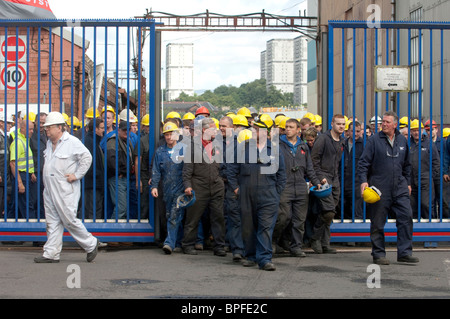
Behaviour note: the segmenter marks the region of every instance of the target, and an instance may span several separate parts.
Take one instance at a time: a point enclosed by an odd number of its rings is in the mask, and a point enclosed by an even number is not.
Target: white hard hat
[[[46,127],[48,126],[61,124],[62,125],[66,123],[66,122],[63,116],[60,112],[50,112],[47,117],[44,125],[42,126]]]
[[[11,114],[7,116],[7,118],[6,122],[7,122],[10,123],[14,123],[14,121]],[[1,121],[5,122],[5,117],[3,112],[0,112],[0,121]]]
[[[129,116],[128,113],[128,110],[126,109],[125,109],[120,112],[119,117],[120,121],[127,121],[127,115],[128,115],[129,119],[129,121],[127,122],[133,123],[137,123],[137,119],[133,112],[130,109],[129,112]]]
[[[376,120],[376,117],[375,116],[371,118],[370,123],[371,124],[375,124]],[[378,124],[381,124],[382,122],[382,120],[378,115],[377,120]]]

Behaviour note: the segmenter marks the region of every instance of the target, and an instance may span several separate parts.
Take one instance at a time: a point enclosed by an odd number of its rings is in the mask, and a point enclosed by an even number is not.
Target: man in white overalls
[[[92,161],[92,157],[90,153],[80,140],[66,132],[64,128],[65,120],[60,112],[51,112],[48,116],[44,125],[48,138],[47,147],[44,152],[45,162],[43,170],[45,216],[47,227],[47,241],[44,247],[43,256],[34,258],[35,263],[52,263],[59,262],[60,254],[62,249],[64,228],[66,228],[79,245],[87,252],[87,262],[92,262],[97,255],[99,240],[89,233],[81,221],[76,218],[77,210],[80,197],[80,181],[88,171]]]

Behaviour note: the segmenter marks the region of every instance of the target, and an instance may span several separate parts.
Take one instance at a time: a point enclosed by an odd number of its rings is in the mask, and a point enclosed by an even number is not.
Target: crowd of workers
[[[210,245],[215,255],[225,257],[230,250],[234,260],[247,267],[256,266],[265,270],[276,270],[272,260],[273,253],[285,251],[296,257],[305,257],[303,249],[307,243],[317,253],[336,253],[330,245],[330,226],[337,215],[347,219],[371,219],[375,227],[383,228],[385,219],[376,221],[373,206],[389,204],[387,217],[398,218],[411,212],[411,229],[407,226],[403,234],[399,227],[399,237],[407,238],[407,244],[399,244],[399,259],[406,258],[406,262],[415,262],[409,250],[412,219],[448,218],[450,148],[449,129],[444,129],[442,137],[438,136],[438,127],[434,121],[422,122],[405,118],[398,120],[395,114],[384,114],[393,119],[391,149],[373,137],[384,137],[384,119],[373,117],[367,126],[356,119],[340,115],[333,116],[330,130],[323,131],[321,116],[309,113],[299,120],[279,114],[274,118],[242,108],[236,113],[230,112],[219,120],[212,118],[208,108],[202,107],[193,114],[169,113],[161,126],[161,136],[152,155],[149,138],[150,120],[148,114],[139,121],[130,109],[116,114],[115,108],[108,106],[100,111],[88,110],[85,115],[85,131],[76,118],[65,115],[66,131],[82,140],[93,160],[84,177],[84,198],[77,203],[78,216],[84,219],[148,219],[150,196],[155,197],[161,216],[163,238],[162,249],[167,254],[177,251],[193,255]],[[9,218],[46,218],[44,207],[44,186],[42,177],[48,138],[45,126],[47,113],[35,114],[29,113],[15,121],[0,114],[0,166],[1,172],[0,211]],[[385,263],[383,252],[384,238],[376,238],[371,235],[374,261]],[[387,199],[404,181],[409,194],[396,202],[403,202],[397,209]],[[377,153],[392,159],[394,170],[377,161]],[[394,178],[395,190],[386,187],[386,180]],[[364,191],[374,186],[375,194]],[[371,204],[365,213],[364,202]],[[57,153],[62,158],[69,155]]]

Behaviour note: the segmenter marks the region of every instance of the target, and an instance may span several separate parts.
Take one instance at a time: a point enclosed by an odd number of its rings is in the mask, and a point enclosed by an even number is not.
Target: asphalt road
[[[217,257],[208,249],[194,256],[175,253],[166,256],[157,246],[134,246],[102,249],[93,263],[86,263],[86,254],[76,246],[67,244],[63,250],[59,264],[35,264],[32,259],[41,254],[42,248],[35,248],[26,243],[20,246],[0,245],[0,299],[152,299],[161,300],[253,299],[257,300],[334,299],[386,299],[395,298],[450,299],[450,247],[427,249],[416,247],[414,255],[420,258],[420,263],[411,265],[398,263],[394,246],[388,248],[389,266],[371,268],[372,259],[369,248],[361,247],[352,248],[336,245],[338,253],[334,255],[318,255],[307,249],[307,258],[295,258],[285,254],[276,256],[273,260],[278,269],[272,273],[255,268],[246,268],[232,261],[231,254],[226,257]]]

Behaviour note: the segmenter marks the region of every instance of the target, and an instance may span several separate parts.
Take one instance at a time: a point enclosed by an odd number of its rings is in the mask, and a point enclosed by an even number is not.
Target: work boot
[[[402,256],[404,257],[400,257],[396,260],[399,262],[412,263],[417,263],[419,262],[419,258],[411,256]]]
[[[46,258],[42,256],[34,258],[34,262],[37,263],[59,263],[59,260],[52,259]]]
[[[233,254],[233,262],[240,262],[243,258],[243,256],[241,254],[237,253],[235,254]]]
[[[315,253],[320,254],[324,253],[323,252],[321,242],[317,240],[311,239],[310,244],[311,242],[311,247]]]
[[[226,249],[220,248],[215,250],[214,251],[214,255],[221,257],[225,257],[227,254],[225,250]]]
[[[337,253],[336,249],[332,248],[329,246],[323,246],[322,248],[322,252],[325,254],[335,254]]]
[[[95,247],[93,251],[89,253],[88,253],[86,258],[87,262],[92,262],[96,257],[98,252],[98,248],[100,243],[98,239],[97,238],[97,242]]]
[[[291,250],[290,254],[292,255],[290,256],[297,257],[306,257],[305,251],[304,253],[301,249],[294,249],[296,250]]]
[[[172,252],[172,250],[170,246],[168,245],[164,245],[163,248],[162,248],[165,254],[170,255]]]
[[[256,262],[251,260],[244,260],[242,264],[245,267],[251,267],[256,266]]]
[[[276,269],[275,265],[273,263],[269,262],[265,264],[261,269],[267,271],[275,271]]]
[[[377,258],[373,258],[373,263],[379,265],[388,265],[390,264],[389,261],[386,257],[381,257]]]
[[[190,247],[188,248],[183,248],[183,253],[185,254],[192,255],[196,255],[198,254],[196,250],[194,248]]]

